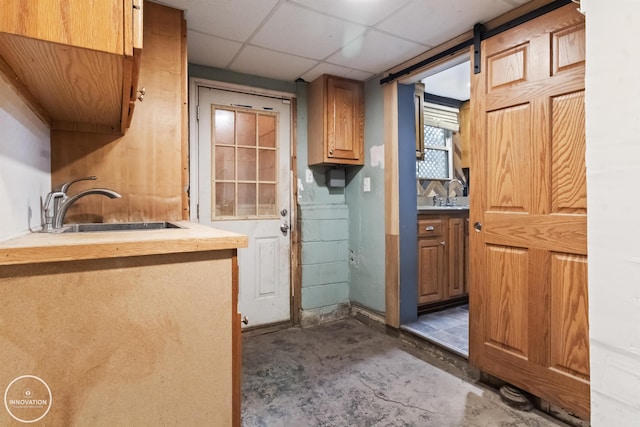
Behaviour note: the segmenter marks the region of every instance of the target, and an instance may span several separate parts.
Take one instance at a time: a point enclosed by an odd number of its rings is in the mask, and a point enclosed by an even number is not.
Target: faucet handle
[[[87,176],[89,177],[85,177],[77,179],[64,183],[60,186],[53,190],[59,190],[61,193],[66,194],[70,186],[75,183],[80,181],[87,180],[96,180],[98,176]]]

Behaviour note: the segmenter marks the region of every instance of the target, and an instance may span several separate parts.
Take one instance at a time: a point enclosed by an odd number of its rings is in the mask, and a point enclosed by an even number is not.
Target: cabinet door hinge
[[[196,208],[196,214],[198,221],[200,218],[199,203],[198,205],[197,203]]]
[[[198,104],[196,107],[196,120],[199,121],[200,115],[200,108]]]

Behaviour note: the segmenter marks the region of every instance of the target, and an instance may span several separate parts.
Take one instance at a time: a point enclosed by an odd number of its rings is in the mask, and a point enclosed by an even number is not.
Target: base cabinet
[[[33,388],[34,396],[52,403],[45,417],[46,404],[32,407],[16,407],[14,413],[30,421],[42,416],[42,425],[61,426],[158,426],[173,425],[196,426],[240,426],[240,325],[236,310],[237,300],[236,249],[226,250],[3,266],[0,270],[0,297],[4,304],[0,317],[0,383],[3,391],[16,379],[26,375],[35,375],[49,386],[49,391]],[[0,413],[0,426],[19,425],[4,408]]]
[[[468,292],[468,238],[467,219],[468,213],[458,213],[454,214],[440,214],[418,215],[418,301],[419,305],[443,302],[451,299],[465,296]]]

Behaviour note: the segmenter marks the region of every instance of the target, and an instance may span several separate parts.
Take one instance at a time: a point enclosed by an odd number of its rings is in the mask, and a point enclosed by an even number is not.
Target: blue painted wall
[[[416,231],[417,217],[417,196],[415,150],[415,140],[414,85],[398,85],[398,145],[399,195],[399,235],[400,257],[400,323],[403,324],[417,320],[417,235]]]

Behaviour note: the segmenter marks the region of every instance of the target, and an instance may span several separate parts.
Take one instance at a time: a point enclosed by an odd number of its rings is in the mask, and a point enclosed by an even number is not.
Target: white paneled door
[[[291,186],[290,169],[291,112],[289,100],[200,86],[198,90],[199,115],[198,127],[198,215],[200,223],[250,236],[248,248],[238,250],[239,276],[239,311],[250,320],[248,326],[256,326],[290,320],[290,236]]]

